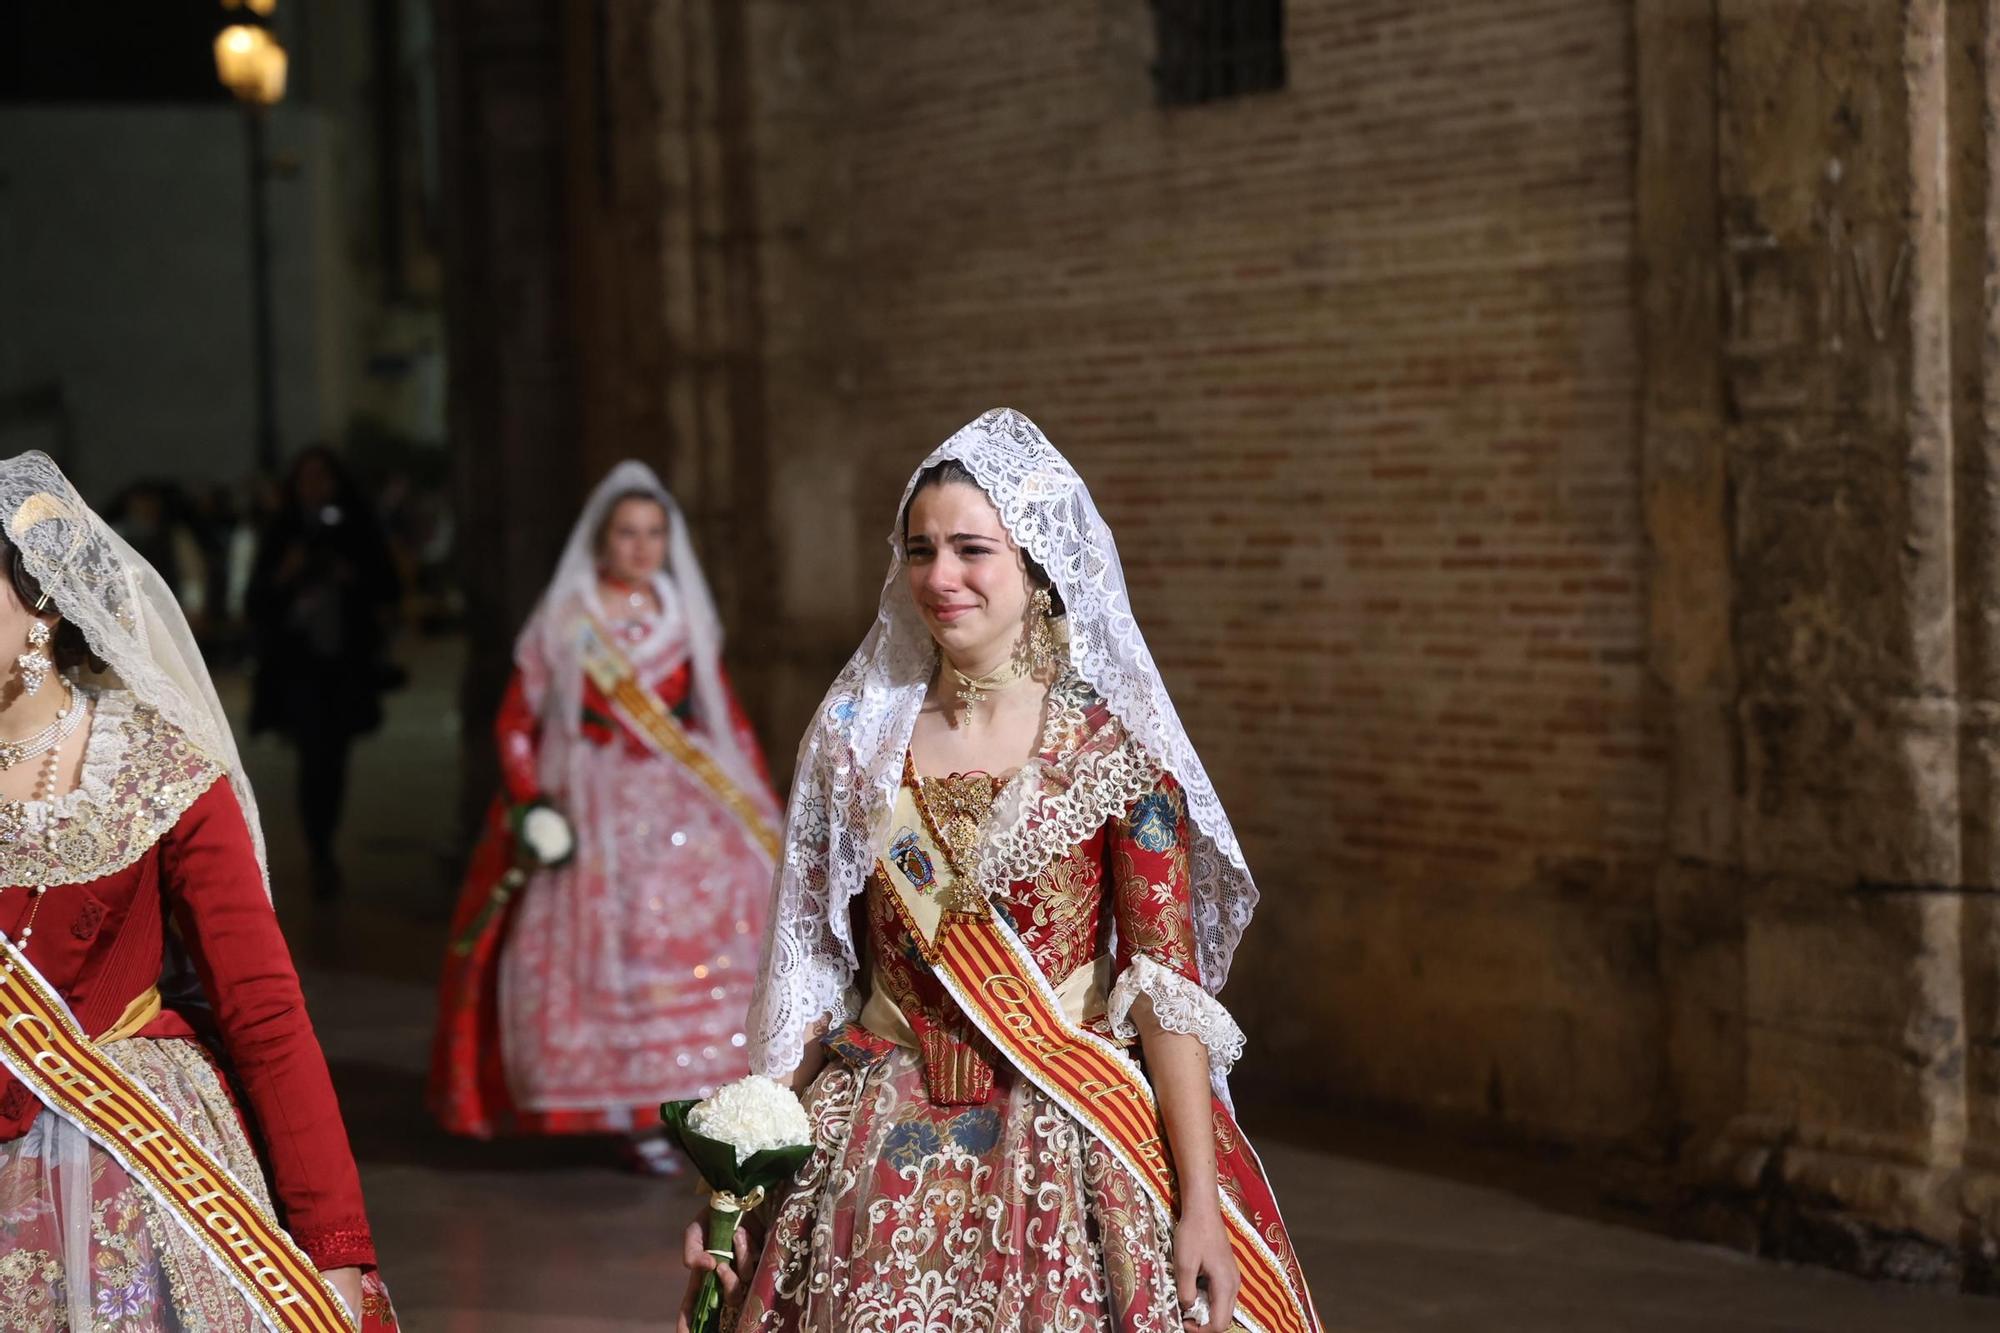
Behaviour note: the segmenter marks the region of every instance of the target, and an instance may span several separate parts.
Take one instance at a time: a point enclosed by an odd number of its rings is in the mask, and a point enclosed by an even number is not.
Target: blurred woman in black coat
[[[379,727],[382,717],[381,694],[401,679],[385,655],[401,590],[390,550],[369,504],[333,451],[320,445],[301,454],[290,471],[281,508],[262,535],[246,601],[257,662],[251,721],[252,731],[276,730],[292,741],[298,752],[298,801],[309,852],[315,897],[332,898],[340,884],[334,844],[345,792],[349,752],[355,738]]]

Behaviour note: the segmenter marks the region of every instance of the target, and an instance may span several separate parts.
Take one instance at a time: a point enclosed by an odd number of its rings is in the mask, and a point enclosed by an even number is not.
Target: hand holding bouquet
[[[691,1159],[711,1191],[706,1240],[708,1253],[721,1265],[735,1261],[735,1235],[741,1216],[757,1207],[769,1191],[785,1183],[809,1157],[813,1146],[809,1121],[797,1096],[777,1081],[754,1074],[723,1087],[705,1101],[677,1101],[664,1104],[660,1112],[670,1134]],[[689,1315],[689,1333],[712,1333],[720,1324],[723,1285],[717,1268],[707,1270]]]
[[[463,957],[471,953],[494,920],[526,882],[531,868],[556,868],[572,860],[577,849],[574,831],[566,817],[550,801],[539,797],[511,808],[507,814],[508,825],[514,836],[516,851],[515,863],[498,880],[470,926],[453,943],[453,950]]]
[[[565,864],[574,856],[576,844],[573,830],[567,818],[553,805],[545,799],[538,798],[514,809],[510,816],[517,838],[524,849],[543,868],[553,868]]]

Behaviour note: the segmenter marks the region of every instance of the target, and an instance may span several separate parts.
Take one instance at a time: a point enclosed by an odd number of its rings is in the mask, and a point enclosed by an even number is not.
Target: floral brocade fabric
[[[985,1333],[991,1330],[1116,1330],[1120,1333],[1179,1333],[1169,1232],[1133,1177],[1038,1089],[1001,1071],[997,1096],[981,1106],[940,1106],[928,1099],[917,1054],[899,1048],[867,1067],[836,1061],[816,1082],[806,1101],[818,1148],[776,1214],[759,1269],[736,1327],[740,1332],[794,1330],[810,1333]]]
[[[933,971],[898,892],[940,895],[945,874],[897,822],[893,817],[866,893],[867,964],[871,985],[896,1003],[917,1039],[914,1049],[853,1023],[828,1040],[829,1063],[807,1096],[817,1150],[778,1209],[738,1328],[766,1333],[908,1333],[1063,1330],[1067,1333],[1161,1333],[1182,1328],[1172,1277],[1170,1227],[1151,1205],[1138,1179],[1061,1107],[1005,1062],[967,1020]],[[1130,1004],[1138,982],[1160,1009],[1181,1003],[1187,1020],[1170,1026],[1241,1047],[1233,1022],[1196,980],[1186,803],[1175,779],[1125,757],[1125,735],[1088,687],[1072,680],[1057,685],[1038,758],[995,794],[984,816],[983,852],[995,826],[1011,820],[1016,842],[1054,849],[1037,871],[1011,884],[999,905],[1039,969],[1053,985],[1105,955]],[[941,844],[961,804],[905,765],[906,802]],[[1127,1037],[1116,984],[1084,1020],[1102,1036]],[[1014,814],[1027,791],[1038,798],[1037,819]]]

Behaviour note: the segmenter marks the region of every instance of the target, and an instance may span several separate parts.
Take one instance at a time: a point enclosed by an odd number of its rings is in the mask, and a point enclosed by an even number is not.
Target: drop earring
[[[1024,617],[1022,634],[1016,641],[1013,658],[1015,667],[1021,674],[1046,682],[1053,679],[1058,665],[1060,646],[1052,623],[1053,603],[1050,592],[1045,588],[1038,588],[1032,593]]]
[[[27,635],[28,650],[17,657],[16,665],[21,674],[24,692],[30,695],[37,693],[44,683],[54,663],[45,650],[53,637],[47,622],[35,620]]]

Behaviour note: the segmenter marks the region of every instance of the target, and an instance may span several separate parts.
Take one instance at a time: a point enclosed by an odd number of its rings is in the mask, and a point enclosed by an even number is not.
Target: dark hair
[[[344,509],[361,508],[365,502],[365,494],[343,456],[331,446],[323,443],[316,443],[303,450],[291,460],[282,484],[283,495],[288,503],[296,503],[298,482],[308,465],[317,462],[325,469],[332,482],[335,493],[334,502]]]
[[[107,666],[91,649],[81,629],[64,617],[56,622],[49,651],[59,673],[82,669],[101,673]],[[12,544],[1,542],[6,551],[8,572],[13,589],[23,605],[32,611],[42,596],[42,586],[28,569],[20,549]]]
[[[955,458],[946,458],[924,470],[917,478],[902,512],[900,527],[907,552],[910,511],[918,495],[929,489],[948,484],[962,484],[971,486],[985,494],[985,490],[961,461]],[[1066,614],[1061,593],[1045,570],[1024,547],[1019,549],[1028,578],[1034,587],[1048,592],[1051,603],[1051,615],[1058,617]]]
[[[593,539],[593,550],[601,554],[604,542],[612,520],[620,506],[629,500],[642,500],[652,504],[661,510],[664,519],[671,520],[671,515],[666,504],[656,492],[645,488],[631,488],[617,494],[607,506]]]

